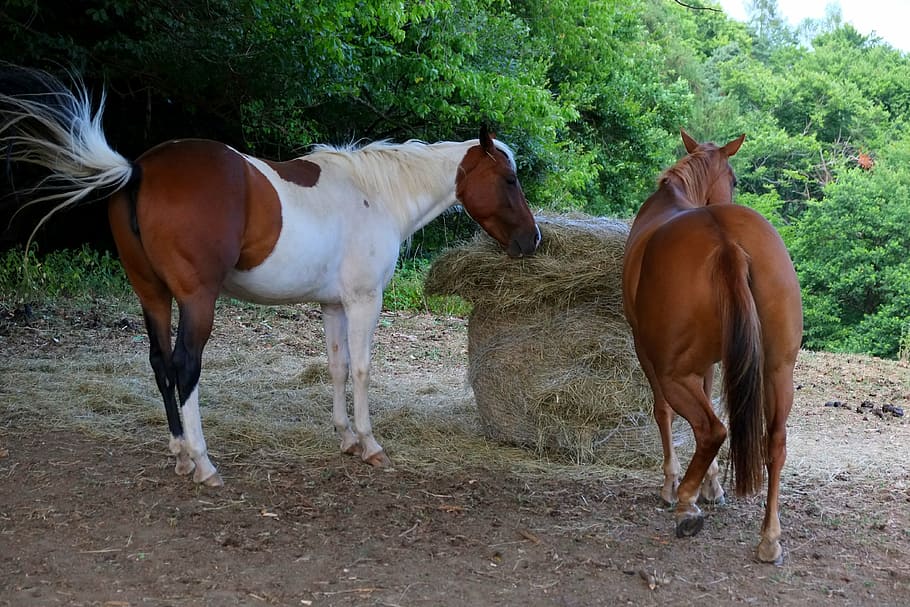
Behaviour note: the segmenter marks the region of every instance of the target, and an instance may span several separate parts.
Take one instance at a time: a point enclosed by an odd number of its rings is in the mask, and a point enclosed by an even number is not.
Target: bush
[[[100,252],[91,248],[87,244],[78,249],[54,251],[39,257],[34,246],[26,256],[21,248],[7,250],[0,259],[0,296],[5,300],[43,300],[63,297],[79,300],[95,298],[123,297],[131,293],[131,288],[119,260],[106,251]]]
[[[791,250],[804,294],[806,348],[819,350],[856,352],[892,358],[899,354],[901,335],[910,318],[910,262],[907,257],[910,239],[906,226],[910,207],[910,172],[900,163],[893,163],[883,158],[874,171],[848,170],[826,186],[823,200],[812,201],[789,233]]]
[[[434,296],[426,297],[423,290],[424,282],[431,265],[431,259],[411,259],[409,260],[400,260],[395,272],[383,295],[383,308],[387,310],[404,311],[414,311],[449,316],[466,316],[470,313],[471,307],[469,303],[457,296]]]

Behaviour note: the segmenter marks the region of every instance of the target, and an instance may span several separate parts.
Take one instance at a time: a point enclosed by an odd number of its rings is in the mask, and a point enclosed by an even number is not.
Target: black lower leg
[[[183,434],[183,429],[175,396],[176,372],[169,355],[161,348],[159,336],[150,318],[146,315],[146,323],[150,341],[149,361],[155,375],[156,382],[163,399],[168,424],[171,435],[180,438]]]
[[[185,310],[181,309],[181,316],[173,356],[177,391],[181,408],[197,386],[201,374],[202,344],[195,343],[189,336],[194,333],[186,329],[191,320]]]

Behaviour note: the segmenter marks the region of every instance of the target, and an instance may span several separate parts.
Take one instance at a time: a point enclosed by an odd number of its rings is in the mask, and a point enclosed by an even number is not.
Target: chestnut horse
[[[51,193],[36,200],[56,200],[55,212],[85,199],[108,198],[109,221],[121,261],[142,308],[150,343],[150,363],[164,403],[178,475],[193,472],[195,482],[218,487],[223,481],[208,457],[199,410],[199,386],[203,349],[212,331],[215,302],[221,292],[260,304],[321,303],[333,389],[333,423],[340,437],[341,450],[377,467],[391,464],[373,435],[368,406],[371,343],[382,305],[382,294],[395,269],[401,242],[457,202],[514,258],[535,252],[541,237],[516,175],[512,151],[482,128],[479,139],[431,144],[411,141],[402,144],[374,143],[358,149],[319,146],[309,155],[282,163],[253,158],[215,140],[177,140],[157,145],[132,162],[109,147],[101,125],[104,97],[94,115],[87,90],[77,81],[72,91],[46,73],[18,70],[40,94],[0,96],[0,141],[11,160],[34,163],[53,172],[43,184]],[[349,372],[353,387],[353,430],[348,417],[345,389]],[[180,312],[175,343],[171,346],[171,309],[174,299]]]
[[[626,244],[623,273],[624,308],[634,336],[636,352],[654,393],[654,412],[664,451],[662,498],[676,505],[676,532],[679,537],[695,535],[703,527],[703,514],[695,503],[700,495],[716,502],[724,500],[715,457],[728,432],[711,407],[711,390],[714,363],[723,363],[723,393],[730,425],[730,456],[737,494],[752,494],[761,488],[765,466],[768,474],[767,502],[758,551],[759,560],[777,563],[782,557],[778,508],[780,473],[786,457],[786,423],[793,401],[793,371],[802,338],[802,312],[800,288],[789,254],[776,230],[757,211],[731,203],[736,180],[728,159],[740,149],[744,135],[720,147],[712,143],[697,144],[683,129],[682,138],[688,154],[661,176],[656,192],[648,198],[636,216]],[[686,419],[692,428],[697,446],[681,482],[677,481],[681,469],[672,445],[671,426],[675,411]]]

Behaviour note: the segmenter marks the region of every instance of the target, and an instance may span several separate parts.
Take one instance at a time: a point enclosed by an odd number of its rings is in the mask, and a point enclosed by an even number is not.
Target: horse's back
[[[641,272],[648,271],[652,279],[671,267],[678,270],[664,280],[683,280],[694,275],[707,272],[711,267],[704,262],[715,256],[720,248],[728,246],[740,246],[749,257],[750,279],[765,288],[799,292],[798,281],[787,249],[779,234],[766,218],[751,208],[733,204],[721,204],[695,208],[682,212],[653,232],[643,248],[641,259]]]
[[[322,158],[312,156],[295,161],[300,169],[306,166],[317,167],[308,173],[298,170],[297,175],[316,177],[306,184],[290,180],[289,166],[253,158],[249,160],[267,179],[281,200],[282,226],[280,235],[268,258],[255,267],[232,269],[225,285],[226,290],[236,296],[259,303],[287,303],[305,301],[333,304],[366,293],[379,294],[393,273],[401,242],[400,230],[393,215],[378,201],[366,195],[357,185],[343,163],[324,162]]]
[[[788,252],[778,233],[766,219],[754,210],[738,205],[720,204],[683,211],[654,231],[642,245],[637,283],[632,298],[634,321],[642,340],[659,342],[675,334],[704,349],[703,357],[719,358],[723,327],[719,313],[721,298],[726,296],[717,271],[719,261],[726,248],[739,248],[745,255],[733,257],[743,260],[756,308],[769,339],[768,347],[778,351],[781,358],[794,360],[801,341],[802,315],[799,284]]]

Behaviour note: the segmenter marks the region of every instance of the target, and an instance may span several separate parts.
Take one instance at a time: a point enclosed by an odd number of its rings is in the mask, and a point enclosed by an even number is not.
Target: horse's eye
[[[506,177],[506,182],[510,185],[516,185],[517,183],[517,177],[513,176],[510,176]]]

